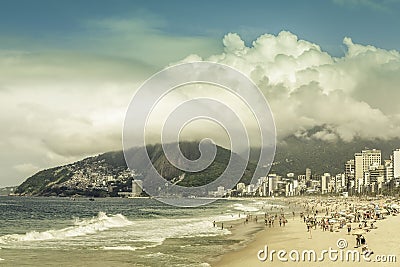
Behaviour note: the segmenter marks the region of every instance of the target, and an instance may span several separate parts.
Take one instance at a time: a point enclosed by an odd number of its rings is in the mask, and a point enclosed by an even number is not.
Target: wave
[[[119,227],[123,227],[133,224],[127,218],[120,214],[108,216],[103,212],[99,212],[97,216],[90,219],[82,219],[84,220],[75,219],[74,226],[69,227],[57,230],[50,230],[42,232],[33,231],[22,234],[13,234],[7,235],[0,237],[0,243],[6,244],[12,242],[23,242],[34,241],[53,240],[57,240],[93,234],[113,228]]]
[[[234,209],[237,210],[247,212],[255,212],[259,211],[259,209],[255,207],[250,206],[246,206],[242,204],[241,204],[238,203],[233,205]]]
[[[222,230],[219,223],[219,227],[213,227],[213,221],[222,222],[238,219],[238,213],[232,208],[231,212],[199,217],[177,218],[147,218],[131,221],[121,214],[111,215],[101,212],[96,217],[84,219],[75,219],[72,226],[56,230],[55,229],[43,231],[30,231],[24,234],[11,234],[0,237],[0,244],[15,247],[29,247],[34,246],[47,247],[51,247],[55,244],[51,244],[53,240],[62,240],[65,242],[57,243],[57,247],[72,246],[108,250],[140,250],[161,245],[167,238],[180,238],[203,237],[223,235],[231,234],[228,227]],[[250,208],[241,204],[235,204],[234,209],[242,209],[251,210]],[[101,235],[91,236],[99,232],[105,231],[112,228],[118,229],[113,231],[108,231]],[[88,237],[72,239],[80,236],[90,236]],[[122,232],[119,228],[124,227]],[[35,241],[45,241],[43,242],[33,242]]]

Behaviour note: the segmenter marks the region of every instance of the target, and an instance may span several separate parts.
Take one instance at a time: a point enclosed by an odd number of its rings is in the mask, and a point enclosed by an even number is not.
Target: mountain
[[[93,196],[117,196],[118,192],[130,191],[132,180],[132,174],[128,169],[122,151],[104,153],[97,156],[87,158],[77,162],[70,164],[40,171],[23,182],[17,189],[15,193],[23,195],[62,196],[71,196],[75,194]],[[169,162],[164,153],[161,144],[146,146],[147,153],[154,167],[164,178],[173,183],[186,187],[199,186],[207,184],[219,177],[225,169],[231,156],[235,166],[245,162],[241,157],[227,149],[217,146],[217,151],[214,161],[205,170],[198,172],[185,172],[175,167]],[[135,167],[135,173],[142,176],[148,174],[150,166],[143,159],[140,148],[133,148],[129,150],[130,158],[136,162]],[[198,159],[200,155],[197,142],[181,142],[179,146],[184,156],[189,159],[194,160]],[[249,183],[256,167],[254,163],[249,162],[245,171],[241,179],[242,182]]]
[[[122,151],[106,153],[70,164],[41,171],[30,177],[17,188],[16,193],[26,195],[42,195],[47,196],[52,195],[67,196],[78,194],[96,196],[116,196],[119,191],[130,191],[132,176],[126,165]],[[322,174],[327,171],[332,174],[343,173],[345,161],[353,158],[355,153],[365,149],[380,149],[382,153],[382,159],[389,159],[393,150],[400,147],[400,139],[386,140],[377,139],[373,140],[356,139],[351,142],[346,142],[342,140],[328,141],[312,138],[312,131],[305,137],[290,136],[278,143],[273,165],[270,172],[282,175],[292,172],[296,175],[304,174],[306,168],[311,168],[313,174]],[[173,183],[187,187],[204,185],[216,178],[223,172],[230,158],[231,151],[221,147],[217,146],[217,154],[213,163],[206,170],[196,173],[184,172],[171,165],[165,156],[161,144],[146,146],[147,152],[156,170],[164,177]],[[194,160],[199,157],[198,142],[181,142],[180,147],[181,151],[187,158]],[[136,147],[130,151],[133,160],[138,162],[136,172],[141,175],[146,175],[150,167],[146,163]],[[251,154],[251,160],[240,182],[249,183],[256,166],[257,152],[253,150]],[[239,163],[243,161],[237,154],[232,153],[232,161]]]

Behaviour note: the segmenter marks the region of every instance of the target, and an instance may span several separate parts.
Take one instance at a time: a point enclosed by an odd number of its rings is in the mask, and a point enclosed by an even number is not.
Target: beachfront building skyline
[[[306,167],[304,173],[296,175],[289,170],[287,174],[282,176],[275,173],[271,173],[264,177],[260,177],[255,185],[250,186],[240,183],[237,186],[236,194],[240,189],[240,196],[294,196],[306,194],[342,194],[347,195],[382,194],[382,192],[393,192],[394,188],[400,187],[399,176],[396,180],[395,168],[397,162],[397,169],[400,173],[400,149],[396,149],[390,157],[390,159],[385,159],[382,164],[382,155],[381,150],[375,149],[369,149],[354,153],[354,158],[349,160],[345,161],[342,173],[333,174],[326,172],[321,175],[312,172],[311,168]]]

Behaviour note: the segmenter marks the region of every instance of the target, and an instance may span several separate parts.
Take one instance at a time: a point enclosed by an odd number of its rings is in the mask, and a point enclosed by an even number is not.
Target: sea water
[[[0,197],[0,266],[209,266],[208,261],[222,252],[228,245],[239,241],[226,238],[231,232],[227,228],[213,227],[213,221],[222,222],[239,218],[240,214],[263,212],[264,207],[280,204],[276,202],[249,200],[219,200],[209,205],[193,208],[181,208],[167,205],[154,199],[142,199],[100,198],[93,201],[83,198],[70,199],[66,198],[1,197]]]

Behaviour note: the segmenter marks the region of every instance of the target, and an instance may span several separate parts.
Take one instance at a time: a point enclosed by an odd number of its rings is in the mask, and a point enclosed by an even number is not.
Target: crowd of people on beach
[[[285,227],[288,222],[288,218],[291,214],[294,221],[297,216],[304,223],[311,239],[312,237],[312,231],[319,229],[324,232],[339,232],[343,231],[349,235],[355,235],[355,248],[361,248],[362,253],[374,253],[368,248],[365,235],[369,232],[377,228],[375,224],[378,220],[381,220],[390,215],[396,216],[400,210],[400,205],[392,204],[387,200],[375,200],[375,202],[365,200],[341,198],[300,198],[296,200],[285,201],[286,207],[277,205],[272,205],[267,208],[263,206],[257,214],[252,214],[249,212],[239,213],[239,218],[244,218],[243,223],[245,226],[251,222],[256,223],[262,221],[267,228],[276,227],[279,223],[279,227]],[[220,229],[224,229],[223,222]],[[213,221],[214,228],[217,222]]]
[[[278,217],[278,214],[270,215],[268,213],[264,213],[264,224],[269,227],[274,227],[274,222],[277,221],[279,222],[279,226],[282,227],[282,226],[285,227],[285,226],[288,221],[283,213],[281,213]]]
[[[340,232],[341,229],[347,229],[347,235],[353,234],[356,239],[355,248],[361,247],[363,253],[373,253],[373,251],[368,248],[365,236],[364,235],[372,230],[377,228],[375,225],[376,221],[386,218],[384,216],[392,215],[396,216],[399,211],[399,208],[394,208],[390,205],[383,203],[368,202],[370,203],[362,202],[349,201],[346,199],[329,199],[321,200],[315,199],[302,204],[305,212],[300,212],[300,218],[305,224],[308,232],[310,232],[310,238],[312,238],[311,231],[319,228],[323,231],[332,232]]]

